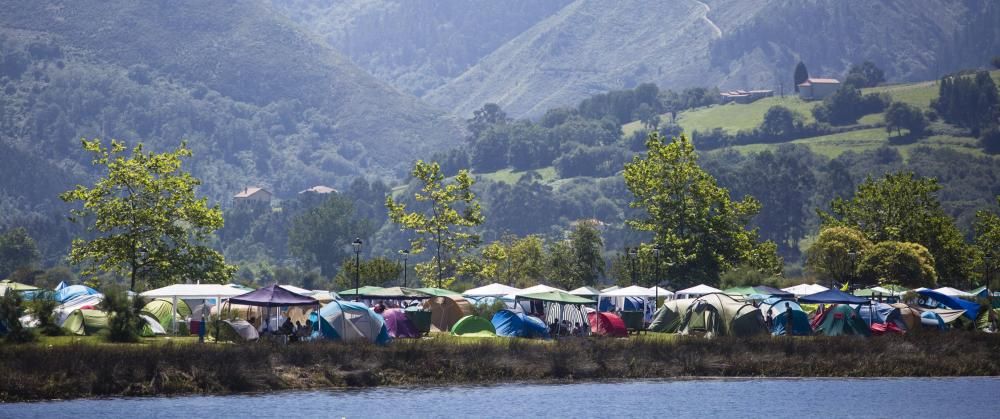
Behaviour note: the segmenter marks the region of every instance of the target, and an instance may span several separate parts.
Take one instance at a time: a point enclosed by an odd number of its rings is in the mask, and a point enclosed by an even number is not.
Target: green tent
[[[702,296],[694,300],[688,308],[679,330],[683,334],[703,333],[706,337],[719,336],[736,336],[741,337],[767,333],[763,317],[758,309],[751,304],[739,301],[724,293],[710,293]]]
[[[108,316],[105,312],[97,310],[79,309],[72,312],[66,319],[61,327],[70,333],[78,335],[92,335],[100,331],[108,328]]]
[[[657,310],[649,327],[650,331],[665,333],[676,333],[683,321],[683,317],[694,300],[695,299],[680,299],[678,300],[668,300]]]
[[[154,299],[148,303],[140,310],[140,314],[145,314],[155,319],[167,330],[171,330],[171,317],[173,314],[173,304],[171,299]],[[188,305],[182,300],[178,298],[177,317],[176,322],[183,323],[186,318],[191,315],[191,311]],[[150,332],[145,330],[143,332]]]
[[[496,332],[495,328],[491,322],[481,317],[469,315],[462,318],[452,326],[451,331],[453,335],[462,336],[491,337],[496,337]]]
[[[428,294],[434,296],[443,296],[450,295],[459,296],[462,294],[457,292],[445,289],[428,287],[429,288],[417,288],[414,290]]]
[[[32,291],[39,290],[40,288],[33,286],[12,281],[8,279],[0,281],[0,296],[5,295],[8,290],[13,291]]]
[[[363,286],[356,289],[349,289],[337,292],[340,297],[346,299],[352,299],[356,297],[364,297],[373,292],[383,289],[382,287],[372,286]]]
[[[824,313],[822,319],[814,331],[818,334],[830,336],[852,335],[869,336],[870,332],[869,325],[858,313],[855,309],[848,305],[844,304],[839,304],[828,310]]]

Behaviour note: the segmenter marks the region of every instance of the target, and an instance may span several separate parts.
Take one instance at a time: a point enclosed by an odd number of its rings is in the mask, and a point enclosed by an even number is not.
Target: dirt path
[[[708,17],[708,14],[711,10],[710,6],[701,1],[695,0],[694,1],[699,4],[705,8],[705,13],[701,18],[710,25],[713,29],[715,33],[717,38],[722,38],[722,32],[720,28]]]

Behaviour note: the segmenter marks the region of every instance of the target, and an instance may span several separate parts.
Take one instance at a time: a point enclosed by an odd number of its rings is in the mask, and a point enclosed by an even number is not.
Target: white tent
[[[302,296],[312,296],[316,292],[309,290],[305,289],[292,285],[279,285],[286,290]]]
[[[602,293],[610,292],[616,290],[620,288],[619,286],[612,286],[601,290]]]
[[[53,312],[54,312],[56,319],[56,324],[61,326],[66,319],[75,311],[84,307],[97,307],[104,299],[104,294],[92,294],[90,295],[80,295],[71,299],[56,307]]]
[[[950,287],[942,287],[933,290],[942,294],[954,297],[972,297],[973,294]]]
[[[696,298],[706,294],[714,293],[718,293],[723,292],[716,288],[703,284],[699,284],[699,285],[685,289],[677,291],[675,295],[678,298]]]
[[[642,297],[653,298],[654,293],[651,289],[634,285],[625,288],[621,288],[607,292],[602,292],[600,297]]]
[[[497,283],[493,283],[488,285],[468,290],[463,293],[462,296],[473,297],[502,296],[515,293],[520,289]]]
[[[814,284],[800,284],[792,287],[784,288],[782,290],[793,294],[797,297],[802,296],[809,295],[828,290],[828,288],[820,285]]]
[[[651,286],[650,291],[659,297],[667,297],[669,300],[672,296],[676,295],[672,292],[663,288],[659,287],[652,287]]]
[[[172,299],[173,312],[172,319],[172,332],[177,333],[177,324],[175,320],[177,316],[176,310],[179,299],[198,299],[203,300],[212,299],[216,299],[216,303],[220,305],[222,300],[241,295],[246,293],[246,291],[232,286],[216,284],[176,284],[140,293],[140,297],[147,298],[167,298]]]
[[[596,296],[600,294],[600,291],[595,288],[587,286],[584,286],[573,290],[568,293],[580,296]]]
[[[510,294],[517,295],[521,295],[535,293],[557,291],[561,291],[565,292],[565,290],[560,289],[553,287],[545,285],[540,284],[534,286],[513,292]]]

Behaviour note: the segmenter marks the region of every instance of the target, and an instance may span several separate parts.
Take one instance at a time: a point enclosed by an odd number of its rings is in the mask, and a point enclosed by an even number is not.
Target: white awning
[[[278,285],[288,291],[304,296],[311,296],[316,293],[310,290],[304,289],[296,286],[290,285]]]
[[[595,288],[587,286],[583,286],[573,290],[568,293],[580,296],[596,296],[600,294],[600,291]]]
[[[141,297],[152,298],[170,298],[193,299],[224,298],[238,296],[246,293],[247,291],[226,285],[214,284],[175,284],[168,286],[144,292],[140,294]]]
[[[781,290],[787,292],[794,294],[796,297],[801,296],[809,295],[828,290],[828,288],[820,285],[814,284],[801,284],[783,289]]]
[[[651,289],[638,286],[630,286],[625,288],[622,288],[601,294],[602,297],[644,297],[651,298],[655,295]]]
[[[518,292],[520,289],[497,283],[493,283],[488,285],[468,290],[462,293],[463,296],[475,297],[498,296],[502,296]]]
[[[694,296],[700,296],[706,294],[714,293],[718,293],[723,292],[716,288],[703,284],[699,284],[699,285],[682,290],[676,292],[677,295]]]

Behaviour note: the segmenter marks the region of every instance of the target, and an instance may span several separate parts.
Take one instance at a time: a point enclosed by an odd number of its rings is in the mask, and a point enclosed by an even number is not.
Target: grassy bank
[[[903,337],[857,338],[802,338],[706,339],[653,334],[627,339],[568,339],[556,342],[503,339],[467,339],[447,337],[395,342],[387,347],[329,342],[280,346],[257,344],[252,345],[169,343],[122,345],[84,343],[45,345],[0,346],[0,400],[7,401],[110,396],[134,396],[203,393],[220,394],[271,390],[429,384],[491,383],[517,380],[700,377],[825,377],[1000,375],[1000,335],[953,333]]]

